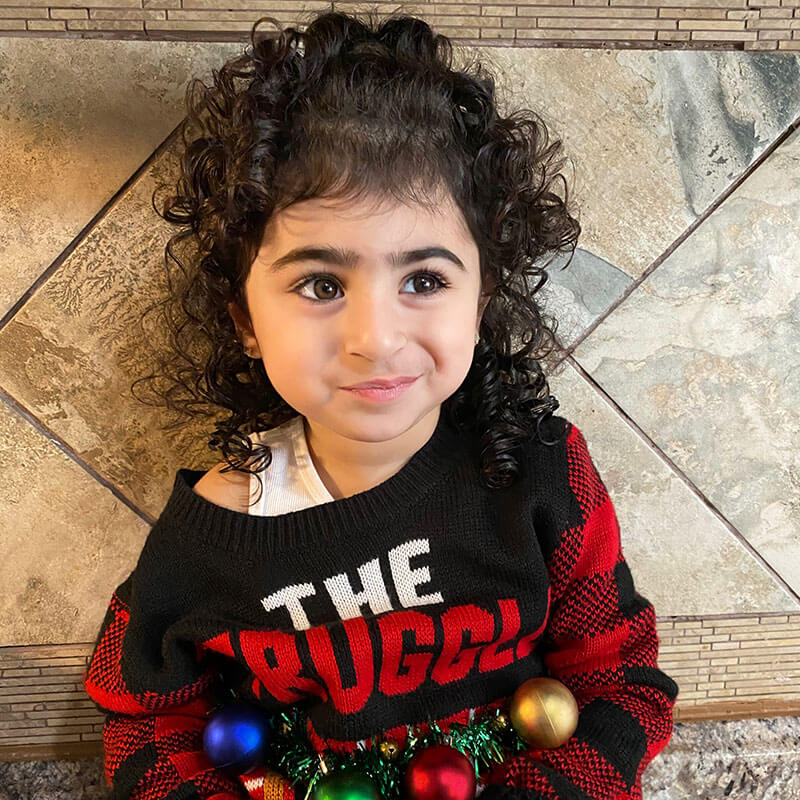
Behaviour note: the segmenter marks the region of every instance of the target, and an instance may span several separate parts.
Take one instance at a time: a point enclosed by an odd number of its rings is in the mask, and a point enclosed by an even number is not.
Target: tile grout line
[[[638,279],[634,280],[609,308],[587,327],[577,340],[564,351],[562,357],[556,361],[554,369],[566,360],[576,369],[583,378],[601,394],[639,438],[645,441],[649,447],[668,467],[723,523],[729,530],[780,585],[800,604],[800,594],[794,590],[688,477],[623,410],[577,361],[573,355],[578,346],[590,336],[666,259],[679,246],[710,216],[726,201],[728,197],[762,165],[800,125],[800,117],[797,117],[754,161],[739,177],[710,204],[708,208],[689,225],[672,243],[666,250],[657,257]]]
[[[147,157],[137,169],[129,176],[112,196],[82,228],[56,257],[36,278],[32,284],[12,306],[0,320],[0,335],[6,326],[35,294],[38,290],[65,261],[79,245],[83,243],[98,225],[118,203],[120,199],[131,186],[136,182],[152,163],[167,147],[176,136],[183,122],[183,118],[181,123],[170,132],[167,136]]]
[[[178,135],[185,120],[185,115],[181,121],[147,157],[142,163],[60,253],[13,305],[0,321],[0,336],[6,326],[69,256],[89,235],[117,204],[128,188],[131,187]],[[0,385],[0,399],[18,416],[25,420],[38,432],[54,444],[97,482],[123,503],[151,527],[155,522],[117,487],[99,473],[75,452],[76,451]]]
[[[567,356],[569,362],[596,392],[601,395],[640,440],[644,441],[648,447],[689,489],[724,525],[728,530],[790,596],[796,600],[800,610],[800,596],[738,530],[702,491],[622,408],[578,362],[571,356]],[[777,613],[795,613],[796,610]]]
[[[564,358],[571,357],[576,349],[620,306],[625,302],[686,239],[728,199],[783,143],[796,129],[800,128],[800,116],[798,116],[745,170],[740,177],[735,180],[694,220],[687,227],[645,270],[639,277],[635,279],[611,305],[608,309],[597,317],[564,352]]]
[[[98,483],[107,489],[146,523],[151,526],[156,522],[139,508],[114,485],[99,473],[58,436],[31,412],[0,387],[0,401],[4,402],[15,414],[29,422],[34,429],[46,438],[94,479]]]

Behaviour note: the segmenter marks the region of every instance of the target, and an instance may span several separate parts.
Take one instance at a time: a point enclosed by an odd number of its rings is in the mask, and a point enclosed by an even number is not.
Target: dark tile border
[[[667,0],[554,0],[512,3],[486,3],[471,1],[458,3],[401,3],[401,10],[426,18],[436,30],[451,37],[457,44],[624,48],[675,47],[789,51],[800,51],[800,2],[796,0],[731,0],[691,6]],[[273,8],[235,8],[205,0],[114,0],[114,7],[95,7],[80,0],[64,0],[51,6],[38,4],[45,0],[0,0],[0,36],[19,36],[204,41],[246,41],[251,24],[260,16],[274,16],[283,24],[305,24],[310,17],[322,10],[358,11],[366,7],[365,3],[277,0]],[[379,11],[393,12],[398,4],[374,3]]]
[[[685,616],[658,618],[659,666],[679,683],[680,691],[674,712],[675,721],[758,718],[800,715],[800,613],[754,613],[745,615]],[[102,754],[103,718],[83,689],[82,678],[93,645],[89,643],[0,647],[0,761],[94,758]]]

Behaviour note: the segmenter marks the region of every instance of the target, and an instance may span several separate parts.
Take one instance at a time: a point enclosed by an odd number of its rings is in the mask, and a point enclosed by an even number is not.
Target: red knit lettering
[[[441,617],[444,634],[444,642],[441,655],[433,669],[431,678],[441,685],[461,679],[467,675],[472,667],[481,643],[491,642],[494,631],[494,616],[487,611],[472,603],[449,608]],[[470,630],[472,646],[461,649],[462,630]]]
[[[317,671],[327,686],[334,704],[339,712],[352,713],[362,709],[372,693],[374,677],[372,647],[369,633],[365,619],[360,617],[343,620],[342,625],[346,633],[350,649],[349,655],[354,667],[356,678],[356,685],[346,688],[342,686],[341,675],[333,645],[327,627],[320,626],[307,630],[306,635],[312,659]]]
[[[402,631],[414,631],[417,646],[433,646],[435,639],[434,621],[428,616],[415,610],[408,610],[389,613],[378,618],[382,644],[382,658],[378,688],[384,695],[389,696],[410,692],[419,686],[425,678],[429,664],[433,656],[430,652],[407,653],[403,656],[402,645]],[[405,672],[400,674],[401,665]]]
[[[224,632],[201,643],[197,643],[196,648],[200,658],[203,650],[209,650],[223,654],[230,658],[234,658],[234,654],[229,632]]]
[[[479,659],[479,672],[483,673],[501,668],[510,664],[514,657],[514,645],[508,647],[498,654],[497,650],[500,645],[518,635],[520,628],[520,617],[517,599],[499,599],[498,603],[501,613],[501,635],[497,640],[486,645],[481,651]]]
[[[327,700],[327,693],[315,680],[300,676],[301,664],[294,634],[277,631],[241,631],[240,636],[241,648],[247,664],[261,681],[265,689],[280,703],[292,704],[310,695],[319,697],[323,700]],[[272,652],[277,666],[273,667],[267,661],[266,652],[269,648]]]

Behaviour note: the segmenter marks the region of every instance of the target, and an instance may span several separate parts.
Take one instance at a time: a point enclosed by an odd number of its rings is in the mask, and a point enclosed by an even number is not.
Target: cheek
[[[444,323],[431,327],[431,341],[438,350],[448,353],[450,357],[459,360],[465,357],[471,360],[474,347],[474,331],[460,319],[457,323],[452,321],[448,324]]]
[[[316,381],[324,375],[332,357],[321,347],[318,336],[313,336],[296,326],[285,325],[281,328],[274,327],[282,333],[274,333],[266,339],[265,345],[262,349],[264,368],[268,377],[275,388],[279,390],[283,389],[302,393],[304,387],[309,385],[308,376],[313,376]]]
[[[471,368],[474,355],[474,335],[471,339],[469,332],[464,334],[453,331],[447,334],[439,336],[435,344],[431,343],[427,351],[431,359],[434,378],[450,388],[454,388],[461,384]],[[465,343],[465,335],[467,339]]]

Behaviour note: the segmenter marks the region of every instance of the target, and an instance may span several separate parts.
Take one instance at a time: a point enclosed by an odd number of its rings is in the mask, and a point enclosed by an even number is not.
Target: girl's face
[[[393,438],[430,414],[460,386],[472,365],[475,337],[488,296],[480,297],[479,251],[457,207],[446,203],[435,213],[385,200],[377,213],[373,202],[345,203],[312,199],[295,205],[271,217],[244,288],[251,318],[235,305],[228,306],[240,339],[253,356],[262,358],[270,382],[286,402],[309,420],[346,438],[376,441]],[[394,400],[377,404],[343,388],[373,378],[417,376],[415,383]],[[438,248],[439,253],[412,252]],[[315,251],[292,254],[299,249]]]

